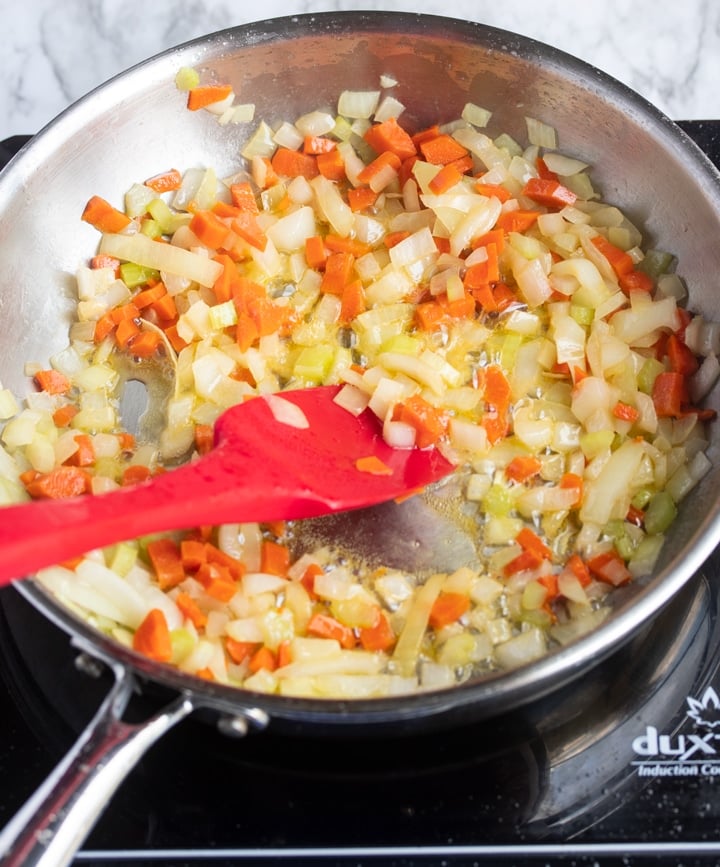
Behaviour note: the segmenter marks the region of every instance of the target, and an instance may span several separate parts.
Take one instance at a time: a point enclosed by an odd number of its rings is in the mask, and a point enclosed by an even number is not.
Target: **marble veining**
[[[414,11],[481,22],[539,40],[579,57],[631,87],[674,119],[720,118],[720,4],[713,0],[556,0],[507,0],[502,4],[488,0],[413,0],[409,2],[368,2],[268,0],[251,6],[227,0],[178,0],[156,3],[120,0],[0,0],[0,15],[3,22],[3,50],[0,54],[0,138],[37,131],[75,100],[124,69],[167,48],[214,31],[255,20],[311,12],[366,9]]]

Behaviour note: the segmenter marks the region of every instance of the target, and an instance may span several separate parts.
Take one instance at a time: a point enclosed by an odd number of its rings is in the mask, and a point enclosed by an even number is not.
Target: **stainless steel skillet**
[[[91,194],[117,200],[135,179],[151,176],[165,166],[215,165],[220,173],[234,170],[245,129],[220,127],[213,118],[187,113],[172,80],[179,66],[201,66],[233,84],[240,100],[257,103],[257,117],[279,120],[334,103],[341,88],[373,89],[383,74],[397,79],[396,96],[408,107],[404,116],[413,128],[456,117],[468,99],[491,109],[497,128],[523,138],[527,113],[558,128],[562,148],[594,165],[593,176],[606,197],[642,225],[651,244],[674,251],[691,290],[691,306],[709,318],[720,318],[716,287],[720,264],[720,175],[678,127],[631,91],[580,61],[532,41],[480,25],[423,15],[360,12],[301,16],[253,24],[215,34],[164,53],[115,78],[73,106],[33,139],[0,177],[0,248],[4,252],[0,300],[5,336],[0,349],[0,378],[5,386],[24,391],[23,361],[46,358],[65,345],[73,303],[71,277],[78,263],[93,253],[97,235],[77,219]],[[655,576],[617,599],[613,615],[593,633],[531,665],[444,691],[391,699],[350,702],[300,700],[254,694],[204,682],[140,658],[90,629],[29,580],[17,590],[69,634],[80,648],[110,664],[117,682],[94,726],[30,808],[13,821],[0,838],[0,850],[9,847],[8,863],[65,863],[79,845],[116,784],[159,735],[196,708],[208,709],[240,733],[249,726],[325,727],[341,734],[375,727],[378,732],[423,730],[486,718],[535,699],[584,674],[626,642],[676,594],[712,552],[720,538],[720,488],[716,469],[684,505]],[[120,722],[125,703],[136,682],[154,681],[176,691],[179,697],[159,717],[137,728]],[[720,434],[715,425],[709,456],[717,466]],[[70,817],[68,808],[77,799],[79,812]]]

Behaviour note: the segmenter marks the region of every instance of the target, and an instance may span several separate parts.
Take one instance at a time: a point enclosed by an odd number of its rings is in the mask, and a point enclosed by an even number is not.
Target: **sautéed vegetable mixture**
[[[262,120],[245,143],[235,176],[220,179],[212,168],[159,167],[160,174],[134,183],[117,206],[93,195],[81,217],[100,232],[97,255],[77,269],[78,309],[68,347],[46,363],[26,366],[37,388],[21,402],[2,390],[1,502],[43,497],[90,496],[135,484],[212,448],[213,423],[225,408],[257,395],[322,384],[341,384],[337,399],[350,413],[375,412],[389,444],[401,448],[437,446],[458,468],[465,517],[471,516],[477,560],[450,573],[417,574],[395,567],[357,563],[327,545],[296,549],[297,527],[275,524],[224,525],[130,540],[40,572],[39,580],[82,617],[138,652],[197,676],[261,692],[324,698],[374,697],[449,687],[478,674],[520,666],[592,629],[606,617],[610,590],[651,572],[679,505],[709,468],[704,424],[715,414],[699,407],[720,372],[718,328],[685,309],[686,288],[669,253],[644,247],[639,229],[594,189],[587,164],[558,150],[556,130],[528,116],[524,143],[492,127],[491,112],[469,102],[457,120],[425,129],[407,130],[389,79],[375,91],[345,91],[332,111],[322,108],[272,127]],[[237,104],[231,86],[201,84],[196,70],[182,69],[176,80],[190,110],[211,111],[222,125],[255,122],[253,105]],[[162,424],[159,437],[128,432],[119,409],[126,379],[160,382],[169,393],[156,413]]]

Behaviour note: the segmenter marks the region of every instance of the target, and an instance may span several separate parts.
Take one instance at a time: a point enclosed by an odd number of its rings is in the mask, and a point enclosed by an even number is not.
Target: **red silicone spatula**
[[[227,410],[215,424],[215,448],[203,457],[137,485],[97,496],[89,495],[57,500],[41,500],[0,509],[0,584],[115,542],[160,531],[237,522],[293,520],[364,507],[396,498],[448,475],[454,468],[436,449],[392,449],[382,440],[380,423],[368,409],[357,417],[335,403],[336,386],[294,390],[268,399],[259,397]],[[358,469],[356,460],[376,456],[391,472],[379,474]],[[287,419],[289,404],[299,408],[300,428],[295,419]]]

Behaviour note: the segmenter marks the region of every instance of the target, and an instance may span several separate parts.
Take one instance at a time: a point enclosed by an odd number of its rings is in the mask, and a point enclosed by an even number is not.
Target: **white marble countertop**
[[[0,138],[36,132],[68,105],[121,70],[160,51],[199,36],[250,21],[308,12],[367,9],[414,11],[478,21],[540,40],[581,58],[633,88],[673,119],[720,119],[720,4],[713,0],[610,0],[508,0],[501,4],[487,0],[413,0],[409,2],[368,2],[269,0],[252,7],[229,0],[178,0],[153,3],[119,0],[0,0],[0,14],[3,25],[3,49],[0,53]]]

